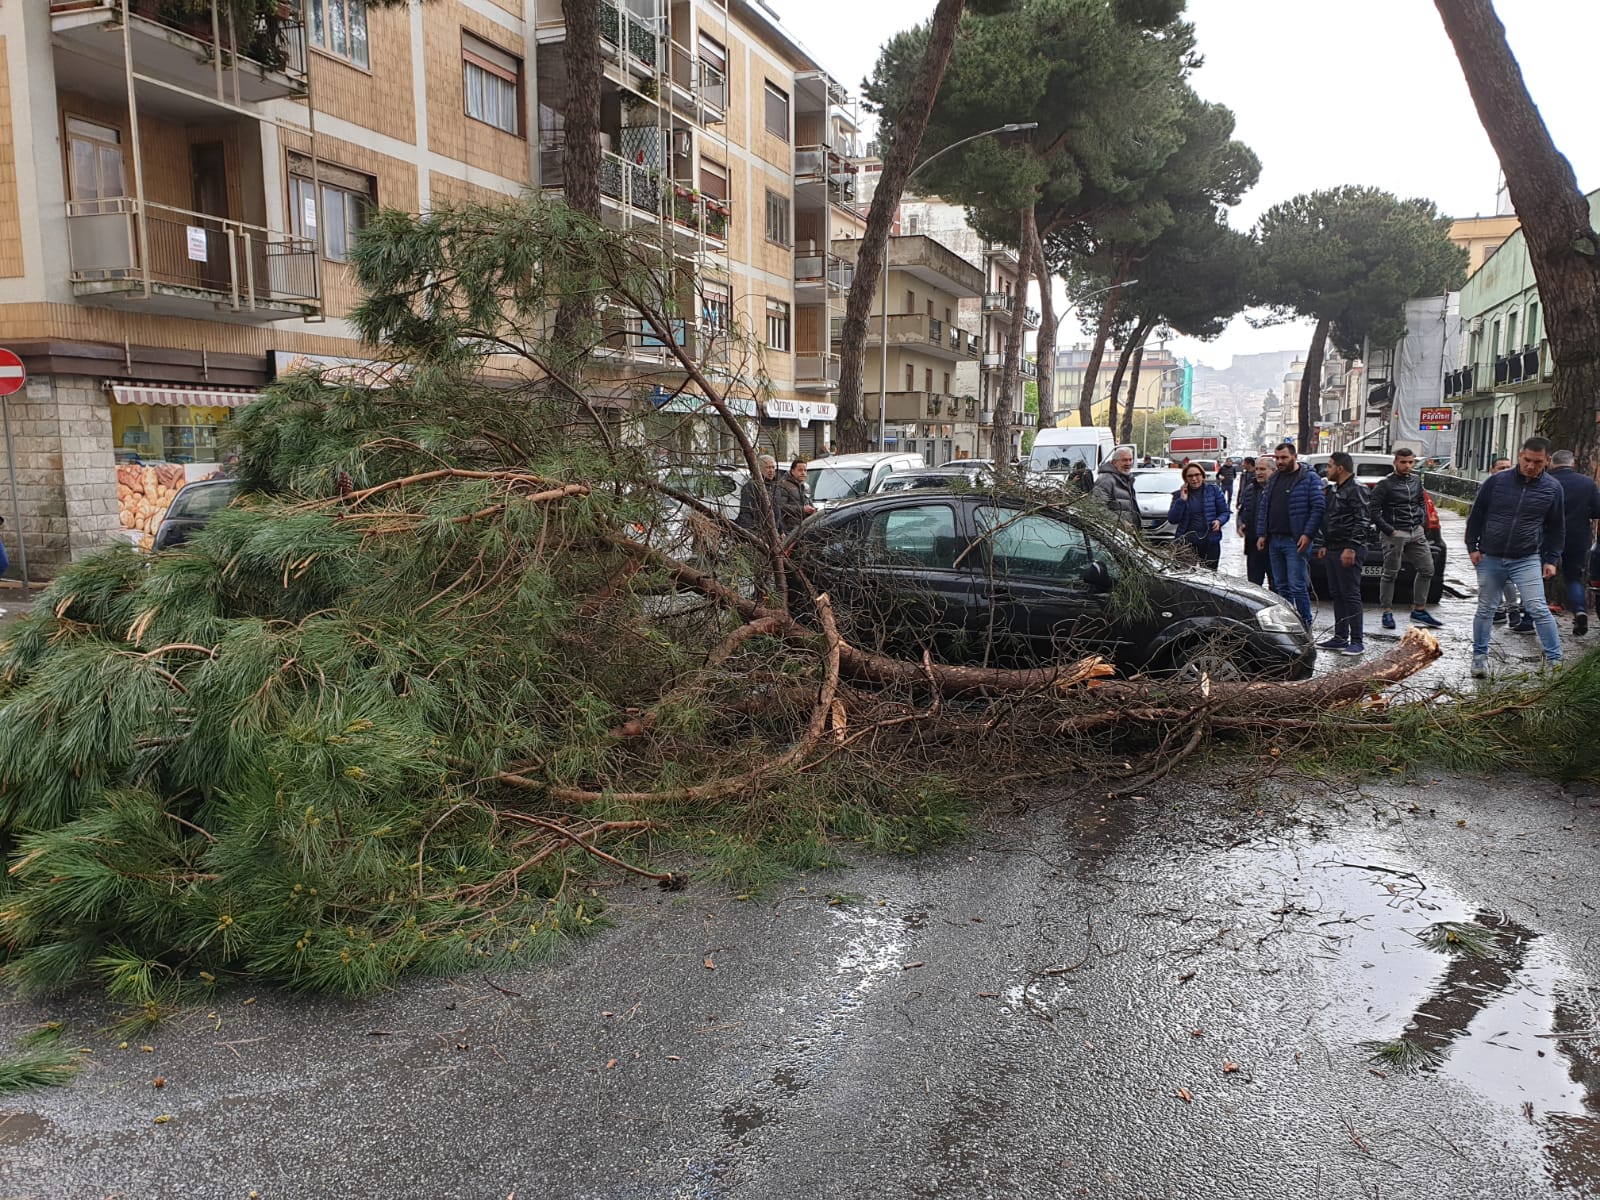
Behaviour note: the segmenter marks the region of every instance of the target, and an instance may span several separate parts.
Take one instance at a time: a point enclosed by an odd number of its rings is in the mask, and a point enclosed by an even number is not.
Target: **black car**
[[[1247,582],[1173,564],[1072,506],[1040,507],[1036,501],[987,493],[916,491],[874,495],[824,512],[803,524],[790,546],[791,556],[815,588],[829,593],[842,630],[855,643],[918,659],[926,649],[944,661],[1036,666],[1094,652],[1104,655],[1125,675],[1143,671],[1228,678],[1309,676],[1315,655],[1308,632],[1281,599]],[[802,612],[805,599],[796,593],[792,600]]]
[[[1424,492],[1427,514],[1425,533],[1434,568],[1427,601],[1429,605],[1439,605],[1443,592],[1447,554],[1437,511],[1430,496]],[[1364,601],[1377,602],[1383,564],[1382,536],[1374,525],[1362,571],[1362,589]],[[1332,599],[1327,582],[1326,559],[1319,559],[1313,554],[1308,560],[1308,571],[1312,589],[1319,599]],[[1415,571],[1411,565],[1403,564],[1397,576],[1394,596],[1397,603],[1408,603],[1412,600]],[[1358,483],[1370,489],[1378,480],[1358,477]]]
[[[209,479],[190,483],[181,488],[170,504],[154,536],[152,549],[161,550],[180,545],[193,533],[201,529],[215,512],[228,506],[237,493],[237,481],[230,479]]]

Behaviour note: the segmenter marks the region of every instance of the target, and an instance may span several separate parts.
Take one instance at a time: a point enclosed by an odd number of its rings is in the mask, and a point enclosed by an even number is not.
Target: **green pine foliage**
[[[0,882],[0,943],[7,980],[35,992],[93,979],[143,1023],[235,979],[351,994],[371,993],[405,974],[537,958],[599,920],[599,900],[583,881],[595,861],[537,819],[560,823],[630,859],[687,851],[720,824],[757,860],[726,872],[739,879],[833,862],[836,837],[889,847],[919,843],[960,824],[947,795],[857,791],[843,765],[785,799],[735,799],[708,813],[689,804],[626,811],[606,798],[743,775],[791,744],[809,713],[740,714],[752,677],[802,684],[821,677],[818,654],[760,638],[702,679],[707,652],[738,620],[713,611],[661,617],[668,579],[618,538],[649,539],[663,513],[646,450],[595,432],[555,370],[583,353],[546,340],[546,314],[573,292],[671,315],[677,287],[660,259],[564,209],[532,199],[409,217],[385,212],[363,236],[354,257],[370,296],[356,323],[405,368],[363,381],[301,373],[279,380],[235,422],[242,495],[182,548],[153,555],[110,549],[65,569],[0,647],[0,845],[10,866]],[[654,710],[650,737],[619,738],[613,730],[645,707]],[[745,557],[711,565],[748,590]],[[603,335],[579,314],[579,339]]]

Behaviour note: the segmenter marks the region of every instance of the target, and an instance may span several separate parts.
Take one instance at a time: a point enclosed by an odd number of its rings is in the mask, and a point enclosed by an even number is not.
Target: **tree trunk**
[[[1131,256],[1126,256],[1119,265],[1112,283],[1104,299],[1095,341],[1085,373],[1079,404],[1081,425],[1087,427],[1093,424],[1092,417],[1093,400],[1100,367],[1120,297],[1121,287],[1126,280],[1131,264]]]
[[[991,450],[997,473],[1003,477],[1009,470],[1013,415],[1020,377],[1020,366],[1024,326],[1027,270],[1023,269],[1019,279],[1018,295],[1012,310],[1010,328],[1003,357],[1001,391],[994,410]],[[1035,211],[1031,205],[1020,210],[1020,247],[1031,247],[1036,235]]]
[[[601,212],[600,175],[601,171],[600,124],[601,88],[603,69],[599,46],[598,7],[594,0],[562,0],[561,6],[566,29],[564,59],[567,82],[562,167],[565,204],[598,220]]]
[[[1117,431],[1119,443],[1131,443],[1133,439],[1132,432],[1133,418],[1138,396],[1138,389],[1145,347],[1149,332],[1149,325],[1144,325],[1137,331],[1137,338],[1131,343],[1134,347],[1128,396],[1123,408],[1121,429]]]
[[[862,238],[858,243],[854,276],[847,298],[841,337],[841,357],[835,449],[845,453],[866,451],[869,439],[869,426],[863,406],[863,378],[869,325],[875,294],[881,281],[891,228],[902,196],[911,175],[936,96],[952,54],[965,0],[938,0],[923,61],[904,111],[897,115],[894,140],[884,163]]]
[[[1560,447],[1573,449],[1582,463],[1590,461],[1596,440],[1595,405],[1600,396],[1600,238],[1595,233],[1587,200],[1577,185],[1570,163],[1556,148],[1527,88],[1490,0],[1434,0],[1454,46],[1481,121],[1501,163],[1526,242],[1542,306],[1554,364],[1554,408],[1545,417],[1543,429]]]
[[[1052,277],[1045,258],[1041,241],[1036,228],[1033,243],[1033,267],[1041,294],[1041,321],[1037,344],[1038,382],[1038,407],[1037,428],[1041,429],[1055,427],[1055,416],[1054,382],[1057,318],[1054,308],[1052,290]]]
[[[1316,452],[1316,423],[1321,420],[1320,402],[1321,380],[1327,338],[1331,322],[1328,317],[1320,317],[1317,322],[1311,346],[1308,351],[1301,381],[1298,410],[1297,451],[1302,454]]]
[[[1148,321],[1141,321],[1123,345],[1110,390],[1110,409],[1108,415],[1108,426],[1114,431],[1119,429],[1118,413],[1121,396],[1121,388],[1131,359],[1136,351],[1141,351],[1149,326]],[[1125,409],[1127,414],[1122,423],[1131,429],[1131,415],[1136,393],[1131,393]],[[1123,437],[1121,441],[1131,441],[1131,437]]]

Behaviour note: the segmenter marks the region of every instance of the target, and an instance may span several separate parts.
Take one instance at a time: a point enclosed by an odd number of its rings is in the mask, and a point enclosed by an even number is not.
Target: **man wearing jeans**
[[[1507,581],[1519,587],[1525,613],[1531,615],[1547,664],[1560,664],[1562,653],[1557,628],[1544,597],[1543,580],[1554,577],[1565,546],[1565,514],[1563,489],[1546,471],[1550,461],[1550,441],[1534,436],[1523,444],[1516,469],[1491,475],[1480,485],[1466,524],[1466,545],[1478,576],[1478,603],[1473,622],[1473,653],[1471,671],[1473,678],[1486,678],[1495,609]]]
[[[1374,485],[1369,499],[1371,516],[1381,535],[1384,557],[1379,596],[1383,610],[1381,623],[1384,629],[1396,628],[1392,605],[1397,576],[1403,565],[1410,562],[1414,570],[1410,622],[1432,628],[1442,627],[1442,623],[1428,611],[1428,597],[1434,573],[1431,549],[1426,539],[1427,501],[1421,478],[1414,472],[1416,460],[1413,449],[1401,448],[1394,453],[1393,472]]]
[[[1257,549],[1268,551],[1274,590],[1292,603],[1308,631],[1313,623],[1306,556],[1313,537],[1322,524],[1325,505],[1322,482],[1315,473],[1300,466],[1294,446],[1286,441],[1274,448],[1275,471],[1262,490],[1256,504],[1255,529]]]

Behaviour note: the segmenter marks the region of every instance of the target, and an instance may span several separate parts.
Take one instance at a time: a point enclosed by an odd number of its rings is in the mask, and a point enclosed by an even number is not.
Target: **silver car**
[[[1174,494],[1183,487],[1182,471],[1176,468],[1142,468],[1132,471],[1135,494],[1139,509],[1141,528],[1145,538],[1154,541],[1171,541],[1175,535],[1175,526],[1167,519]]]

